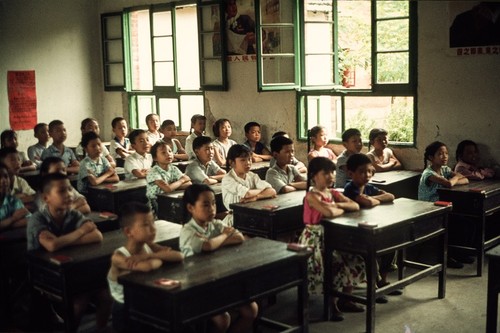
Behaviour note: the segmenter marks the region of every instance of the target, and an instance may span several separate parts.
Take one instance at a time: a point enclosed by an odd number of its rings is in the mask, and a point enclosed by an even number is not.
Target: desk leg
[[[330,318],[331,310],[331,303],[330,298],[331,300],[333,278],[332,275],[332,248],[327,244],[330,242],[325,242],[324,263],[324,283],[323,287],[324,297],[324,313],[323,318],[324,316],[325,321],[329,321],[331,317]],[[325,239],[327,239],[326,234],[325,235]]]
[[[69,292],[66,279],[64,274],[62,274],[63,292],[63,296],[64,318],[64,324],[66,332],[76,332],[78,328],[75,322],[74,311],[73,298],[69,296]]]
[[[298,296],[297,301],[298,299],[298,314],[297,312],[298,318],[298,323],[300,327],[301,332],[308,333],[308,320],[309,316],[308,299],[308,295],[307,260],[300,263],[300,267],[302,279],[302,283],[297,287]]]
[[[439,273],[438,284],[438,298],[441,299],[445,298],[446,290],[446,280],[447,258],[447,253],[448,249],[447,242],[447,227],[445,224],[445,231],[439,238],[439,261],[442,265],[442,269]]]
[[[369,256],[365,259],[367,278],[367,297],[366,320],[366,332],[371,333],[375,332],[375,307],[376,289],[377,269],[377,265],[375,253],[374,249],[369,251]]]
[[[497,331],[498,302],[498,294],[500,291],[500,283],[499,279],[500,273],[500,262],[497,260],[493,260],[490,258],[488,273],[487,305],[486,332],[489,333],[496,333]]]
[[[397,251],[397,257],[398,275],[398,280],[402,280],[404,277],[404,269],[405,269],[404,265],[404,261],[406,258],[406,250],[404,249],[402,249]]]
[[[484,213],[480,218],[478,229],[478,234],[477,238],[479,238],[476,246],[477,254],[477,276],[480,277],[482,276],[484,260],[484,256],[485,230],[485,218]]]

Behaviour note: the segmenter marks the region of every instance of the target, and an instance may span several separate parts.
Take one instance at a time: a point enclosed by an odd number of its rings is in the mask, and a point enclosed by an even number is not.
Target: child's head
[[[228,119],[222,118],[223,119],[218,119],[213,125],[212,129],[215,137],[220,138],[226,138],[230,137],[232,133],[232,129],[230,121]]]
[[[67,136],[65,127],[63,122],[59,120],[54,120],[49,123],[49,133],[53,140],[53,144],[58,144],[63,143],[66,139]]]
[[[67,174],[66,166],[64,162],[60,157],[54,156],[50,156],[46,158],[45,158],[42,163],[40,167],[40,176],[44,176],[48,174],[56,173]]]
[[[115,136],[121,139],[122,138],[126,137],[128,132],[128,128],[126,120],[122,117],[117,117],[112,120],[112,129]]]
[[[362,149],[363,145],[361,137],[361,134],[359,130],[354,128],[350,128],[343,132],[342,137],[343,144],[347,151],[351,154],[359,153]]]
[[[312,145],[313,145],[317,148],[326,146],[328,142],[328,138],[327,133],[325,127],[321,126],[314,126],[309,132],[309,133],[311,140]]]
[[[94,132],[98,134],[100,133],[100,130],[99,125],[96,119],[94,118],[87,118],[81,121],[81,129],[82,135],[89,132]]]
[[[358,153],[359,154],[354,154],[349,157],[346,163],[347,172],[349,176],[356,185],[361,186],[367,184],[373,175],[374,171],[371,161],[366,155]]]
[[[375,128],[370,131],[369,136],[369,146],[373,145],[375,149],[380,150],[382,150],[386,148],[388,144],[388,140],[387,137],[388,133],[385,129],[379,128]]]
[[[283,131],[277,131],[279,132],[275,132],[272,136],[272,140],[273,139],[280,136],[288,137],[289,139],[289,136],[287,132]]]
[[[251,157],[252,159],[252,154],[250,150],[245,146],[240,144],[236,144],[231,146],[229,150],[227,155],[226,162],[227,169],[231,168],[235,170],[236,173],[240,174],[247,173],[250,169],[252,162]]]
[[[8,147],[0,149],[0,162],[5,164],[7,167],[10,175],[16,175],[18,174],[21,167],[21,163],[18,152],[15,148],[11,147]]]
[[[87,155],[91,158],[96,158],[100,156],[102,152],[102,144],[99,136],[96,132],[90,131],[92,132],[87,132],[83,134],[81,144],[85,151]]]
[[[183,197],[183,201],[186,207],[186,209],[195,220],[196,222],[201,223],[212,221],[215,217],[216,213],[216,203],[215,196],[214,192],[212,188],[205,184],[194,184],[187,187],[185,191]]]
[[[172,163],[174,158],[172,150],[169,145],[164,142],[163,140],[159,140],[152,146],[151,150],[151,154],[153,159],[156,163],[161,164],[163,165]]]
[[[71,196],[72,188],[70,182],[66,175],[58,173],[52,173],[54,174],[49,174],[42,178],[41,183],[41,189],[44,201],[46,202],[50,209],[55,209],[59,210],[61,209],[68,210],[71,208],[72,200],[72,194]]]
[[[170,120],[165,120],[161,125],[160,131],[161,131],[165,138],[170,139],[175,138],[177,134],[177,129],[175,125],[174,121]]]
[[[5,164],[0,162],[0,196],[4,196],[10,192],[10,179],[9,175],[8,168]]]
[[[200,137],[196,137],[193,141],[193,150],[200,161],[205,164],[212,160],[214,155],[214,146],[213,146],[211,138],[206,136],[198,136]]]
[[[456,158],[457,162],[462,161],[468,164],[476,166],[480,162],[480,157],[479,150],[476,143],[470,140],[463,140],[457,145],[456,154]]]
[[[146,117],[146,123],[149,131],[152,132],[156,132],[159,130],[160,126],[160,119],[158,115],[156,114],[148,114]]]
[[[130,133],[129,137],[132,148],[140,155],[144,155],[150,151],[151,147],[146,131],[141,129],[136,129]]]
[[[196,133],[201,135],[205,130],[206,126],[206,118],[204,115],[198,114],[196,114],[191,117],[191,127],[190,132],[193,131]]]
[[[308,181],[312,180],[317,188],[323,189],[332,186],[334,182],[334,172],[336,168],[333,161],[325,157],[315,157],[309,162],[308,169]]]
[[[245,135],[248,140],[249,141],[255,143],[260,141],[261,139],[261,127],[259,123],[255,122],[248,122],[244,127]]]
[[[424,153],[424,168],[427,167],[428,160],[434,166],[443,166],[447,164],[448,160],[448,152],[447,147],[443,142],[435,141],[427,146]]]
[[[48,125],[45,123],[38,123],[34,128],[34,137],[38,139],[40,143],[45,144],[48,142],[50,135],[49,137]]]
[[[145,204],[137,202],[130,202],[121,207],[120,221],[120,225],[127,237],[139,243],[146,243],[153,242],[156,235],[156,231],[153,214],[149,206]]]
[[[287,137],[283,136],[278,136],[271,140],[270,144],[271,148],[271,152],[276,161],[279,166],[283,166],[292,162],[294,155],[294,145],[292,140]]]
[[[1,144],[1,148],[9,147],[16,148],[18,147],[17,135],[15,131],[11,130],[5,130],[1,133],[0,138]]]

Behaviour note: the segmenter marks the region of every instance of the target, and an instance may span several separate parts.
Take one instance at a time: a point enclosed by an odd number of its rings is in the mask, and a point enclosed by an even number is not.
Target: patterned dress
[[[308,260],[308,290],[310,294],[319,294],[323,293],[323,286],[324,266],[323,262],[324,242],[324,230],[322,225],[320,224],[322,217],[320,212],[309,206],[307,197],[313,193],[308,192],[304,201],[304,221],[305,227],[299,239],[299,243],[307,246],[312,249],[313,253]],[[354,255],[338,251],[333,251],[333,265],[332,269],[333,279],[333,289],[340,289],[344,287],[354,286],[366,281],[365,263],[362,257],[358,255]],[[339,199],[339,193],[332,188],[328,197],[320,194],[323,202],[334,202]]]

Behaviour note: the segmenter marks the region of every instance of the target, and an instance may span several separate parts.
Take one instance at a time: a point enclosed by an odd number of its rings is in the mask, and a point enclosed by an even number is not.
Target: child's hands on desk
[[[231,227],[225,227],[222,233],[228,236],[229,238],[233,233],[234,235],[235,229],[236,228]]]
[[[96,229],[97,229],[97,227],[94,222],[90,221],[86,221],[81,225],[79,229],[83,232],[83,236],[84,235],[93,231]]]

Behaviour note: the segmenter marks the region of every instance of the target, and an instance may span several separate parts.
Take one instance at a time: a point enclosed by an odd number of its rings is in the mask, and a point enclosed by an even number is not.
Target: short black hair
[[[84,118],[86,119],[82,120],[81,125],[81,131],[85,130],[85,128],[89,123],[94,122],[98,124],[98,121],[94,118],[88,117],[90,118]]]
[[[64,123],[60,120],[54,120],[50,122],[48,126],[49,128],[49,132],[50,132],[54,130],[56,126],[64,125]]]
[[[220,127],[226,122],[228,122],[230,125],[231,123],[228,119],[224,118],[220,118],[222,119],[219,119],[213,124],[212,129],[213,133],[215,137],[219,137],[220,135]]]
[[[50,156],[46,158],[45,158],[41,164],[40,169],[40,176],[43,176],[49,173],[50,166],[57,163],[64,162],[60,157],[54,156]]]
[[[251,122],[247,122],[249,123],[245,124],[244,129],[245,133],[248,133],[252,127],[256,126],[260,128],[262,126],[258,123],[253,121]]]
[[[162,140],[158,140],[151,148],[150,150],[150,154],[151,154],[153,159],[156,159],[157,153],[158,150],[160,146],[167,146],[168,148],[168,144]]]
[[[458,163],[462,157],[466,146],[474,146],[477,152],[478,148],[477,145],[474,141],[470,140],[463,140],[457,145],[456,152],[456,160]]]
[[[361,132],[357,129],[355,128],[350,128],[346,130],[342,133],[342,140],[343,142],[347,142],[351,137],[356,136],[361,136]]]
[[[193,184],[191,185],[185,189],[183,197],[183,203],[184,203],[186,207],[188,203],[189,204],[194,205],[198,199],[199,195],[204,192],[210,191],[210,192],[214,193],[214,190],[209,186],[205,184]]]
[[[316,174],[321,171],[330,172],[331,172],[335,171],[336,167],[334,162],[330,159],[325,157],[315,157],[309,162],[308,167],[308,181],[313,179]]]
[[[93,132],[87,132],[82,135],[82,139],[81,143],[82,147],[87,147],[90,141],[97,139],[100,139],[99,135],[97,133]]]
[[[112,121],[111,126],[112,124],[112,128],[116,128],[114,127],[120,122],[126,120],[122,117],[115,117]]]
[[[238,158],[241,157],[245,157],[247,158],[252,156],[252,152],[251,151],[247,146],[239,144],[234,144],[236,145],[231,146],[227,154],[226,161],[226,166],[228,171],[230,168],[230,161],[235,161],[237,157]]]
[[[193,141],[192,144],[193,151],[194,150],[201,148],[203,145],[211,143],[212,141],[210,137],[201,135],[203,136],[196,137]]]
[[[135,220],[136,214],[148,214],[152,211],[149,205],[140,202],[132,201],[133,202],[128,202],[122,206],[121,206],[119,219],[120,227],[123,228],[132,226]]]
[[[284,131],[279,131],[275,132],[272,136],[272,140],[273,139],[279,136],[284,136],[288,135],[288,133]]]
[[[52,174],[48,174],[41,178],[41,180],[40,189],[42,193],[48,193],[51,189],[54,181],[68,180],[68,176],[60,173],[54,173]]]
[[[175,124],[173,120],[168,119],[164,121],[162,122],[164,123],[162,123],[160,128],[163,130],[164,129],[168,126],[172,126],[171,125],[175,126]]]
[[[36,135],[38,131],[42,129],[45,126],[49,126],[45,123],[39,123],[35,125],[34,130],[34,134]]]
[[[13,154],[18,154],[18,152],[16,148],[12,147],[5,147],[0,149],[0,162],[4,162],[4,160],[8,155]]]
[[[135,129],[137,130],[133,130],[129,135],[129,139],[131,143],[131,144],[135,144],[136,137],[142,134],[146,133],[146,131],[142,129]]]
[[[272,139],[270,144],[271,152],[274,152],[279,153],[285,145],[290,145],[294,143],[291,139],[284,136],[278,136]]]
[[[346,167],[348,171],[354,172],[361,166],[372,163],[371,161],[365,154],[357,153],[358,154],[354,154],[349,157],[346,163]]]
[[[379,128],[375,128],[371,130],[369,134],[369,141],[371,142],[379,135],[388,135],[388,133],[385,129]]]
[[[3,148],[5,146],[5,142],[7,139],[11,139],[12,140],[15,136],[16,138],[16,132],[10,129],[7,129],[2,132],[0,136],[1,147]]]

